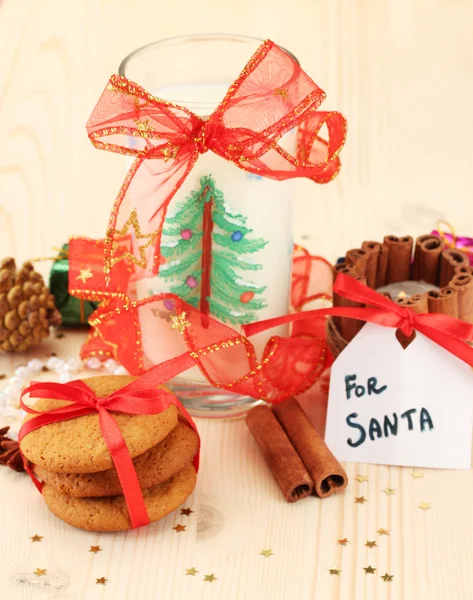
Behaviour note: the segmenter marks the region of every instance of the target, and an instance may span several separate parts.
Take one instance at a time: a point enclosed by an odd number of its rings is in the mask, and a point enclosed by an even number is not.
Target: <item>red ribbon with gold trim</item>
[[[187,411],[175,396],[166,390],[156,387],[189,368],[195,364],[189,354],[185,353],[171,360],[151,368],[140,378],[105,397],[99,398],[83,380],[76,380],[66,384],[47,382],[33,383],[23,391],[20,401],[21,407],[28,413],[38,415],[24,423],[19,432],[19,442],[31,431],[46,425],[98,412],[100,427],[111,456],[120,481],[133,528],[150,524],[142,492],[134,466],[122,434],[110,411],[119,412],[133,415],[158,414],[174,404],[185,418],[192,429],[198,434],[196,426]],[[66,406],[41,413],[26,405],[22,400],[25,394],[38,398],[48,398],[71,401]],[[36,486],[41,491],[42,486],[24,459],[26,469]],[[199,463],[199,452],[194,459],[194,466],[198,471]]]
[[[360,282],[342,273],[337,276],[333,289],[335,293],[348,299],[370,306],[365,308],[335,307],[315,310],[288,315],[249,324],[242,326],[247,337],[285,323],[309,320],[319,317],[332,316],[338,316],[351,318],[373,323],[381,326],[399,329],[406,337],[410,337],[415,329],[468,364],[473,366],[473,348],[466,344],[464,340],[473,341],[473,325],[446,315],[438,313],[426,314],[416,314],[408,307],[401,306],[376,292]]]
[[[135,157],[113,206],[106,237],[104,269],[107,283],[116,276],[111,271],[120,260],[127,260],[135,265],[136,278],[142,273],[155,274],[159,271],[161,230],[169,203],[192,169],[200,154],[210,150],[246,171],[277,180],[284,180],[294,177],[306,177],[318,183],[326,183],[335,177],[340,168],[339,153],[346,138],[346,121],[340,113],[316,111],[326,95],[287,52],[268,40],[259,47],[214,112],[205,120],[185,108],[157,98],[138,85],[121,76],[113,75],[87,123],[89,139],[97,148]],[[291,155],[278,143],[282,136],[297,126],[298,142],[296,156]],[[134,229],[131,251],[123,250],[123,242],[130,228]],[[319,135],[324,124],[329,132],[327,141]]]

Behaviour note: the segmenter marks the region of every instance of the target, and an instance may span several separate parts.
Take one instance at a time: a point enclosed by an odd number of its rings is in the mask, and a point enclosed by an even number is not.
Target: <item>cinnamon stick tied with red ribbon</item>
[[[461,251],[454,249],[447,249],[442,252],[440,260],[439,287],[443,287],[449,285],[456,272],[459,267],[469,267],[469,260],[467,254]]]
[[[348,342],[352,340],[364,325],[364,322],[348,318],[335,316],[334,319],[335,324],[339,330],[342,337]],[[359,308],[365,306],[363,304],[339,295],[334,290],[333,295],[333,303],[334,307]],[[350,271],[346,274],[351,276],[352,278],[365,284],[366,283],[366,279]],[[344,273],[345,270],[340,270],[339,273]]]
[[[412,279],[418,281],[424,281],[434,285],[438,285],[439,275],[439,271],[441,255],[444,247],[443,241],[439,237],[431,235],[423,235],[416,239],[414,258],[414,262],[412,268]]]
[[[458,318],[464,321],[471,323],[473,322],[473,275],[468,274],[467,269],[472,269],[469,267],[462,267],[453,278],[451,282],[451,287],[456,290],[458,301]]]
[[[314,487],[314,483],[306,468],[271,409],[267,406],[257,406],[247,413],[246,422],[285,498],[289,502],[294,502],[312,494]]]
[[[428,298],[426,293],[422,294],[417,294],[410,297],[401,298],[397,298],[395,301],[402,306],[406,306],[410,308],[414,312],[417,314],[424,314],[429,312]]]
[[[411,259],[413,241],[412,237],[408,236],[399,238],[391,235],[384,238],[384,245],[388,247],[389,252],[386,277],[386,284],[409,280]]]
[[[458,310],[457,291],[452,287],[444,287],[438,291],[432,290],[427,293],[429,310],[430,313],[442,313],[454,318],[458,318]]]
[[[380,278],[383,277],[383,283],[378,286],[377,283],[377,279],[380,261],[380,254],[383,246],[379,243],[374,241],[364,241],[361,248],[367,253],[366,266],[366,278],[367,284],[370,288],[375,289],[384,285],[385,273],[384,263],[380,266],[384,269],[384,274],[380,274]]]
[[[367,263],[369,256],[369,254],[367,250],[356,248],[347,251],[345,260],[348,265],[353,266],[356,273],[361,277],[365,278],[367,270]]]
[[[355,276],[357,275],[353,264],[349,264],[345,261],[343,261],[333,266],[333,278],[334,282],[339,273],[343,273]]]
[[[320,436],[295,398],[291,398],[274,406],[273,411],[303,462],[313,480],[315,493],[322,498],[328,497],[335,493],[344,491],[348,483],[348,477],[344,469],[325,443],[324,439]]]

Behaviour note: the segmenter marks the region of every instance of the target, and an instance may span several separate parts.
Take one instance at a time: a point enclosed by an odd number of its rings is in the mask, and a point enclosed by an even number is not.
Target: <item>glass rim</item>
[[[192,34],[176,36],[161,39],[144,45],[134,50],[126,56],[119,65],[118,70],[118,75],[126,77],[125,72],[128,62],[153,47],[157,47],[175,44],[180,42],[195,41],[219,41],[254,42],[258,44],[254,51],[264,43],[265,39],[257,37],[238,34],[224,33],[202,33],[200,34]],[[277,45],[286,53],[299,65],[299,61],[295,55],[284,47]],[[197,106],[202,105],[207,105],[207,102],[194,101],[193,105]],[[238,77],[239,73],[235,73],[235,79]],[[251,56],[249,56],[247,62],[250,60]],[[242,65],[241,68],[242,70],[245,65]]]

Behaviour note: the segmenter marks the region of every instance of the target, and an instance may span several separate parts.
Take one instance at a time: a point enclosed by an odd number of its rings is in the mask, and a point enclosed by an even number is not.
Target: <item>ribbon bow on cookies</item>
[[[20,449],[22,439],[36,429],[53,423],[76,418],[98,412],[100,429],[111,456],[121,484],[133,529],[150,523],[139,481],[128,449],[121,431],[110,411],[132,415],[155,415],[164,411],[174,404],[193,430],[197,433],[196,426],[184,407],[174,395],[165,389],[156,387],[196,364],[187,352],[186,353],[150,369],[140,378],[105,397],[98,397],[85,381],[76,380],[66,384],[47,382],[33,383],[23,391],[20,401],[21,407],[27,412],[35,416],[23,424],[19,432]],[[38,398],[47,398],[71,401],[66,406],[42,412],[28,406],[22,401],[25,394]],[[26,469],[39,491],[43,490],[42,485],[32,471],[27,460],[23,457]],[[199,452],[194,459],[194,467],[198,471],[199,461]]]

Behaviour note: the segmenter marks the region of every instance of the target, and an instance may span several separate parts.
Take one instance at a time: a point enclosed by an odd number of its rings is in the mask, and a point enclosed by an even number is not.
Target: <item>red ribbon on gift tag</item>
[[[369,306],[364,308],[337,307],[313,310],[284,316],[244,325],[243,329],[247,337],[286,323],[310,320],[318,317],[333,316],[347,317],[377,324],[381,326],[399,329],[406,337],[410,337],[415,329],[456,356],[469,365],[473,366],[473,348],[464,342],[473,340],[473,325],[441,313],[416,314],[408,307],[402,306],[381,295],[364,284],[341,272],[335,281],[333,291],[338,295]]]
[[[109,411],[119,412],[134,415],[146,415],[159,414],[174,404],[194,431],[198,434],[195,424],[185,408],[175,396],[167,390],[156,387],[196,364],[190,355],[186,353],[149,369],[143,376],[105,397],[99,398],[84,380],[77,380],[64,384],[49,382],[41,382],[33,383],[22,392],[20,400],[21,407],[28,413],[38,415],[22,425],[18,436],[19,442],[30,432],[45,425],[79,417],[98,412],[100,426],[104,439],[109,450],[120,481],[133,529],[149,524],[149,520],[142,492],[135,469],[123,436],[116,422]],[[64,407],[42,412],[29,407],[22,401],[25,394],[38,398],[47,398],[70,401],[72,403]],[[25,468],[40,492],[42,486],[24,458]],[[194,459],[194,466],[198,471],[199,465],[199,451]]]

